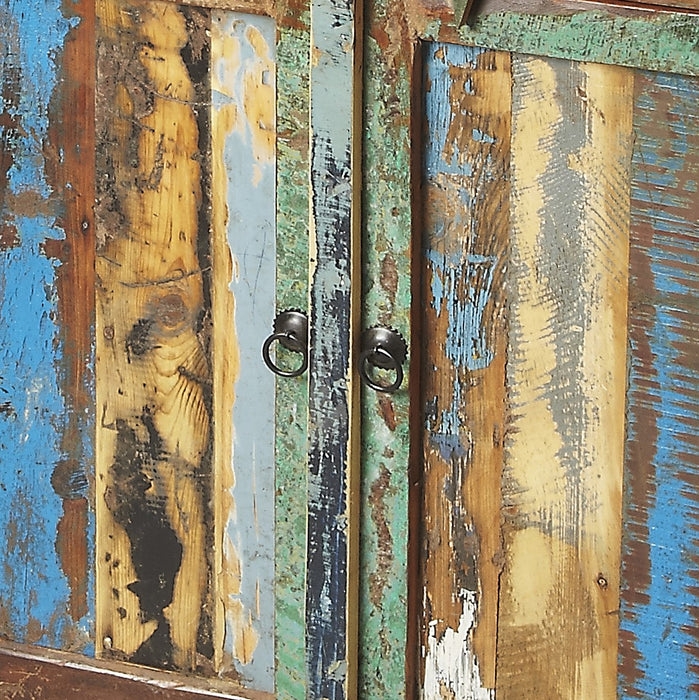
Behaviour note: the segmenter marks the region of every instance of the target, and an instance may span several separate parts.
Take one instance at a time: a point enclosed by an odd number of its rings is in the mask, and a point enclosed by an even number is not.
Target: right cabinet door
[[[424,698],[541,698],[688,697],[697,692],[699,541],[698,377],[699,183],[699,83],[696,78],[432,42],[423,45],[422,269],[421,398],[424,412],[421,565],[420,684]]]

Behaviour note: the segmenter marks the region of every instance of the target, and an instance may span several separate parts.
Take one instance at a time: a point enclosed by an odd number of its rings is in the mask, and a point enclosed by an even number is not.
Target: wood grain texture
[[[699,692],[697,650],[699,631],[697,592],[699,570],[697,485],[699,480],[698,423],[699,362],[696,349],[699,331],[699,315],[696,302],[699,283],[699,200],[696,193],[699,176],[699,130],[697,124],[698,80],[660,74],[638,73],[635,84],[633,173],[632,177],[629,328],[629,373],[625,495],[620,636],[619,698],[639,698],[663,696],[691,697]]]
[[[58,648],[89,651],[92,643],[94,612],[91,596],[93,581],[89,564],[94,519],[89,505],[93,443],[91,402],[92,288],[93,234],[91,216],[93,168],[90,155],[93,141],[91,67],[93,64],[91,11],[85,2],[63,9],[59,2],[4,3],[0,13],[2,103],[0,109],[0,390],[0,530],[3,534],[0,577],[0,637]]]
[[[362,199],[362,329],[381,324],[397,329],[410,344],[411,286],[417,277],[412,257],[414,243],[411,203],[413,117],[411,113],[412,63],[414,50],[401,2],[374,2],[366,5],[364,21],[365,67],[364,77]],[[406,654],[409,624],[413,624],[408,608],[408,580],[412,572],[408,562],[408,515],[410,480],[410,391],[413,384],[410,367],[414,353],[411,348],[405,368],[405,381],[398,393],[387,395],[364,389],[361,396],[362,428],[360,595],[359,697],[402,699],[406,693]],[[413,153],[419,161],[419,148]]]
[[[206,144],[206,110],[195,111],[196,102],[208,101],[207,15],[198,10],[184,11],[168,3],[134,2],[126,6],[107,0],[98,3],[98,163],[97,356],[96,360],[98,416],[97,471],[98,653],[158,667],[192,670],[208,665],[211,654],[211,621],[208,509],[211,487],[211,379],[209,358],[208,231],[205,217],[201,143]]]
[[[513,63],[512,184],[512,238],[508,285],[511,291],[507,381],[510,418],[507,429],[503,486],[505,564],[502,576],[498,634],[498,697],[540,696],[551,698],[613,697],[616,685],[619,556],[623,454],[631,123],[632,73],[620,68],[519,57]]]
[[[317,0],[311,4],[312,56],[310,79],[311,103],[311,255],[313,263],[310,299],[309,428],[309,481],[306,619],[308,698],[338,700],[356,696],[356,596],[358,583],[357,536],[358,493],[356,486],[357,432],[358,384],[353,380],[352,337],[357,337],[358,213],[355,187],[360,160],[355,132],[356,106],[360,82],[356,74],[361,43],[356,33],[356,4],[351,0]]]
[[[275,291],[275,28],[272,19],[228,12],[214,12],[211,19],[212,105],[212,147],[213,276],[212,291],[214,396],[215,434],[215,550],[221,557],[215,564],[216,601],[224,610],[216,622],[216,647],[223,655],[216,665],[219,673],[232,669],[249,685],[272,693],[274,689],[274,514],[275,506],[274,411],[275,378],[260,360],[260,348],[269,332],[269,321],[274,315]]]
[[[425,405],[423,509],[423,557],[422,686],[424,698],[494,698],[499,581],[502,558],[500,519],[505,399],[505,360],[507,329],[504,317],[505,292],[503,282],[509,235],[510,94],[510,54],[433,43],[426,49],[425,66],[426,141],[425,150],[425,232],[423,241],[424,357],[422,389]]]

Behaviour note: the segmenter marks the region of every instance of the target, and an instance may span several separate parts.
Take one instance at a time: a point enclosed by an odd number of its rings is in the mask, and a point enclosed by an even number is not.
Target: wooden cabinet
[[[451,2],[317,2],[33,0],[3,8],[0,200],[0,525],[5,534],[0,573],[0,681],[29,694],[92,686],[90,666],[110,675],[113,697],[139,678],[154,695],[210,690],[236,697],[320,698],[580,698],[690,696],[697,691],[696,382],[697,192],[697,16],[692,5],[648,13],[623,2],[507,7]],[[299,377],[273,377],[259,355],[277,312],[303,310],[309,319],[308,370]],[[361,331],[376,326],[395,329],[409,342],[404,382],[396,393],[378,392],[360,383],[363,368],[390,384],[396,370],[369,367]],[[273,342],[277,362],[298,367],[300,354]]]

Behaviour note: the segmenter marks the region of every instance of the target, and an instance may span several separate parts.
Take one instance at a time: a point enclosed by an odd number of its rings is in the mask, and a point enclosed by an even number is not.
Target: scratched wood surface
[[[500,529],[501,479],[505,422],[505,354],[508,334],[502,311],[505,299],[503,280],[509,236],[508,184],[510,155],[510,54],[453,45],[431,44],[425,50],[425,157],[423,265],[423,344],[424,448],[422,563],[424,617],[420,642],[425,654],[421,683],[425,698],[484,698],[494,696],[499,578],[502,562]]]
[[[350,0],[321,0],[311,3],[312,49],[314,58],[310,72],[311,113],[311,271],[310,310],[308,532],[306,612],[306,634],[309,698],[338,700],[356,697],[356,644],[358,568],[357,533],[358,495],[354,460],[358,460],[358,384],[352,377],[353,338],[358,337],[358,202],[359,136],[355,135],[359,55],[361,44],[355,28],[355,3]]]
[[[92,561],[94,530],[92,454],[94,450],[91,361],[93,309],[91,271],[94,259],[92,128],[93,11],[90,2],[75,3],[64,13],[55,2],[4,3],[0,11],[2,102],[0,109],[0,493],[0,531],[3,535],[0,574],[0,636],[41,645],[89,652],[92,644],[94,617]]]
[[[662,74],[638,73],[635,80],[634,134],[635,140],[632,175],[629,322],[629,374],[620,635],[619,698],[692,697],[699,693],[697,652],[699,633],[697,586],[699,568],[697,487],[699,482],[698,426],[699,358],[696,347],[699,336],[697,293],[699,286],[699,200],[696,189],[699,178],[699,129],[697,125],[698,80]]]

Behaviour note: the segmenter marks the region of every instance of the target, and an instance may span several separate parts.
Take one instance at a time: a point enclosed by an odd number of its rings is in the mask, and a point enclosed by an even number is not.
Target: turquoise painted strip
[[[634,127],[636,141],[632,195],[632,279],[639,294],[631,297],[630,326],[631,347],[628,418],[629,446],[623,564],[619,697],[695,697],[699,691],[699,541],[696,536],[699,518],[699,365],[696,347],[699,340],[699,312],[696,302],[699,291],[699,202],[696,195],[699,178],[699,81],[676,76],[641,74],[637,79],[638,90]]]
[[[276,697],[280,700],[293,700],[306,697],[305,600],[308,432],[308,373],[300,377],[278,382],[276,393],[276,528]],[[309,209],[309,103],[310,39],[308,29],[309,11],[299,9],[293,17],[299,28],[281,27],[278,34],[277,55],[277,278],[276,293],[277,312],[292,308],[308,311]]]
[[[0,243],[0,462],[0,531],[3,543],[0,553],[0,635],[14,640],[90,652],[90,620],[94,618],[91,596],[88,613],[75,624],[68,614],[70,591],[56,554],[56,533],[63,511],[63,500],[54,490],[50,479],[55,465],[70,456],[60,452],[60,440],[67,407],[60,391],[58,374],[63,350],[59,343],[55,261],[48,260],[43,251],[44,241],[65,239],[64,231],[55,224],[60,204],[54,200],[44,161],[43,143],[47,139],[50,98],[58,82],[59,64],[63,43],[73,23],[62,15],[59,1],[21,0],[6,2],[0,12],[0,35],[4,117],[1,136],[3,155],[12,158],[2,198],[2,219],[16,228],[16,241]],[[87,483],[73,485],[75,495],[87,495]],[[22,198],[33,200],[32,207],[20,209],[18,203]]]
[[[527,54],[619,65],[699,76],[699,21],[696,16],[685,14],[660,14],[645,19],[614,16],[599,12],[584,12],[565,16],[520,14],[513,12],[480,17],[458,30],[458,37],[466,44]],[[422,38],[432,40],[439,38],[441,24],[435,20],[422,32]]]
[[[256,96],[250,93],[259,78],[273,90],[274,74],[268,67],[265,79],[261,58],[255,52],[254,46],[260,47],[264,59],[274,61],[276,27],[274,21],[267,17],[222,11],[213,13],[212,22],[219,23],[221,32],[239,47],[239,69],[233,74],[226,72],[225,60],[212,67],[226,92],[213,94],[213,109],[234,103],[239,118],[238,125],[226,138],[224,160],[228,182],[228,239],[233,261],[234,275],[229,286],[235,298],[235,328],[240,356],[240,371],[236,384],[232,421],[233,431],[234,514],[227,524],[227,535],[241,561],[240,593],[225,604],[240,603],[250,615],[258,640],[249,664],[239,664],[237,670],[250,686],[260,690],[274,692],[274,625],[275,611],[274,588],[274,519],[275,497],[274,444],[270,437],[274,432],[274,377],[260,359],[260,349],[269,332],[275,304],[275,187],[276,173],[273,155],[256,146],[258,123],[250,124],[245,103],[254,103]],[[232,655],[236,644],[236,625],[229,608],[226,623],[225,651]],[[274,130],[274,124],[264,124],[264,129]]]

